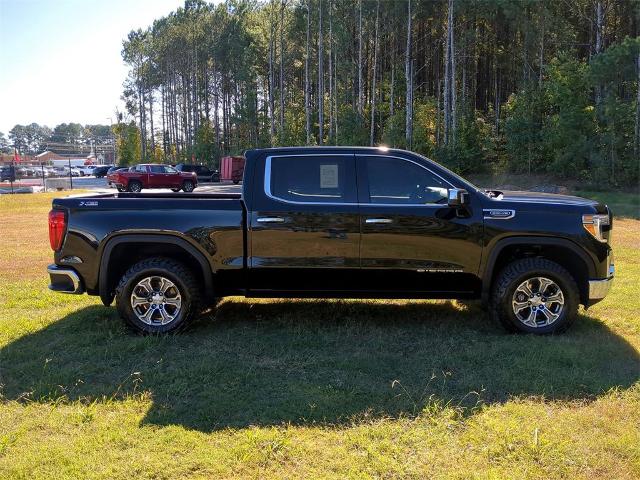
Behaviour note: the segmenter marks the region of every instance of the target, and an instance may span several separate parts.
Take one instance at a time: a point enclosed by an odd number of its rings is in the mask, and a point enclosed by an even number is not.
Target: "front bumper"
[[[608,294],[613,283],[613,277],[605,279],[589,280],[589,302],[592,304],[603,299]]]
[[[595,279],[589,280],[589,306],[599,302],[607,296],[613,284],[615,269],[612,258],[610,258],[607,278],[603,279]]]
[[[57,292],[75,294],[81,294],[85,292],[81,279],[75,271],[71,269],[59,267],[56,265],[48,265],[47,272],[49,273],[50,279],[49,289]]]

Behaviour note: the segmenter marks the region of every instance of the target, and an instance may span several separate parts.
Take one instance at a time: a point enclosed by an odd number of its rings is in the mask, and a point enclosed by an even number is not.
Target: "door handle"
[[[393,222],[393,220],[388,218],[367,218],[365,221],[366,224],[389,224]]]
[[[285,219],[281,217],[259,217],[261,218],[257,218],[257,222],[260,223],[284,223]]]

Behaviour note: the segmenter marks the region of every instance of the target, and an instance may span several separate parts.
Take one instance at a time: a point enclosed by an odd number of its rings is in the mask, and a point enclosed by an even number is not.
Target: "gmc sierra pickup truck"
[[[123,192],[127,191],[136,193],[140,193],[142,189],[152,189],[169,188],[176,193],[182,189],[186,192],[192,192],[197,186],[197,176],[195,172],[181,172],[168,165],[154,164],[140,164],[125,170],[121,170],[117,169],[107,175],[109,184],[115,186],[119,192]]]
[[[303,147],[250,150],[246,154],[242,194],[153,194],[125,193],[56,199],[49,215],[49,233],[56,263],[48,267],[52,291],[98,295],[107,306],[115,299],[120,316],[135,330],[150,334],[177,330],[220,297],[238,295],[251,297],[408,298],[479,299],[508,330],[543,334],[563,331],[575,320],[579,303],[587,307],[604,298],[613,282],[614,264],[610,242],[613,217],[607,206],[579,197],[537,193],[482,190],[437,163],[411,152],[381,148],[339,147]]]

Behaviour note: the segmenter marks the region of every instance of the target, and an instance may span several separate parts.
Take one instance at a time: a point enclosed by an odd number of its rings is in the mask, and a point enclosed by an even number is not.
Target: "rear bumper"
[[[48,265],[47,272],[49,273],[50,279],[49,289],[57,292],[75,294],[82,294],[85,290],[79,275],[73,269],[59,267],[56,265]]]

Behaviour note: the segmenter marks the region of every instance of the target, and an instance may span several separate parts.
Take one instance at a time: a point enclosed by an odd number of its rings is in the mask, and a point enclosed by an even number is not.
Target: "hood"
[[[507,202],[519,202],[545,204],[576,205],[576,206],[583,205],[595,205],[599,202],[575,196],[537,192],[523,191],[501,191],[502,195],[495,197],[495,200]]]

